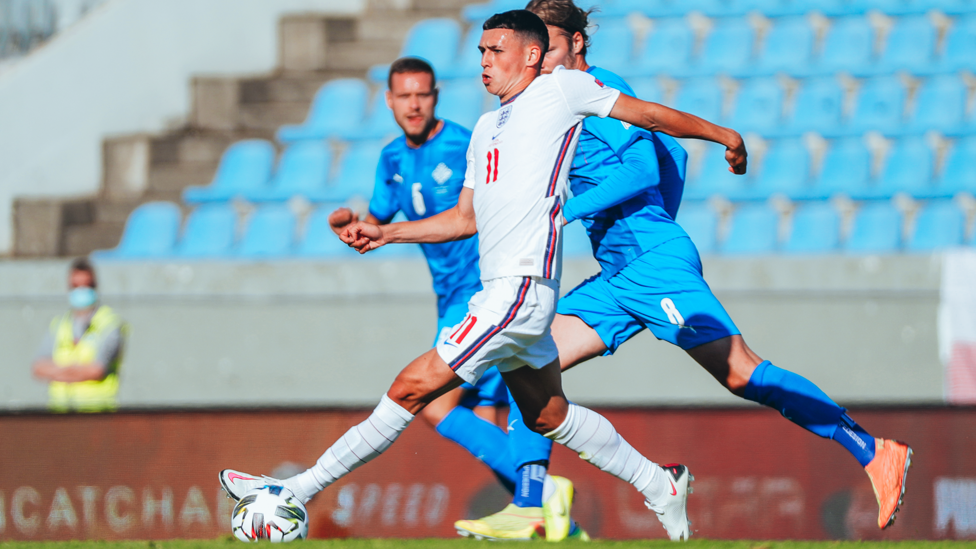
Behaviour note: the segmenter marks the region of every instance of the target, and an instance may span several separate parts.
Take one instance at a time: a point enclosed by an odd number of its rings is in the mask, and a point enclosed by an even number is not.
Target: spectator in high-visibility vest
[[[71,310],[52,320],[40,351],[32,366],[34,377],[49,384],[49,408],[53,411],[103,412],[115,410],[122,353],[127,327],[120,317],[110,308],[99,303],[95,271],[87,258],[79,258],[72,263],[69,272],[69,288],[68,299]]]

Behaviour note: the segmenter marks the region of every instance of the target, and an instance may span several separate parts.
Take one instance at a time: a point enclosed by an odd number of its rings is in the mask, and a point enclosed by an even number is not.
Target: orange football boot
[[[905,489],[905,483],[913,452],[908,445],[898,441],[876,438],[876,454],[874,458],[865,468],[873,487],[879,506],[879,517],[878,522],[879,528],[884,529],[894,523],[896,514],[901,504]]]

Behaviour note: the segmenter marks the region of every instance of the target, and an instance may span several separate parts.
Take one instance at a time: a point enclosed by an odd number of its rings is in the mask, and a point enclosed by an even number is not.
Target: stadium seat
[[[955,74],[933,76],[925,80],[918,89],[914,103],[914,114],[909,125],[910,130],[919,133],[927,130],[950,131],[960,126],[965,114],[967,90],[962,78]]]
[[[344,78],[330,81],[321,87],[314,97],[305,121],[299,125],[285,125],[280,127],[276,135],[277,140],[282,143],[291,143],[303,140],[319,140],[335,137],[344,137],[348,134],[353,134],[363,121],[369,93],[367,85],[359,79]]]
[[[754,204],[748,203],[738,206],[733,213],[730,227],[727,237],[720,248],[724,254],[767,254],[776,251],[778,240],[779,214],[765,203]]]
[[[714,253],[716,246],[718,219],[714,210],[705,201],[693,201],[682,204],[676,220],[693,241],[701,254]]]
[[[435,69],[435,73],[453,66],[461,38],[461,27],[455,20],[446,18],[431,18],[420,21],[413,26],[408,33],[400,53],[400,57],[408,56],[421,58],[430,63]],[[386,82],[390,65],[377,65],[370,68],[368,72],[369,79],[375,82]]]
[[[896,70],[907,70],[916,72],[928,70],[935,62],[936,29],[931,23],[927,15],[915,15],[898,18],[886,39],[886,44],[878,64],[878,70],[882,72],[892,72]],[[897,3],[907,2],[901,0]],[[895,3],[890,0],[886,2]]]
[[[442,82],[440,90],[437,111],[438,116],[452,121],[468,129],[472,130],[483,112],[487,93],[483,85],[479,80],[471,79]]]
[[[858,93],[855,107],[851,119],[847,125],[851,132],[860,133],[870,130],[887,131],[897,131],[903,122],[906,90],[897,76],[882,76],[865,81]]]
[[[850,71],[855,72],[869,68],[873,55],[874,32],[866,18],[862,16],[836,18],[830,27],[824,40],[823,50],[820,56],[816,59],[813,67],[816,72],[834,73],[840,71]]]
[[[235,239],[237,215],[233,207],[229,204],[202,204],[188,216],[182,238],[176,248],[176,255],[188,258],[226,257],[231,254]]]
[[[377,166],[381,153],[385,143],[381,141],[364,141],[350,144],[342,158],[338,174],[333,184],[327,188],[321,197],[322,201],[343,202],[357,196],[366,199],[372,196]]]
[[[660,103],[663,99],[663,92],[657,78],[653,77],[638,78],[630,79],[628,83],[630,84],[637,98],[647,101]]]
[[[728,124],[739,131],[754,131],[763,134],[768,134],[779,128],[783,121],[783,89],[775,77],[757,78],[746,80],[738,91],[733,111]]]
[[[190,186],[183,191],[183,201],[190,204],[215,201],[226,201],[239,196],[243,193],[264,188],[270,179],[275,159],[275,149],[270,142],[258,139],[235,142],[223,154],[213,181],[207,186]]]
[[[178,206],[170,202],[160,202],[145,203],[134,209],[127,218],[124,231],[119,244],[115,249],[98,252],[97,257],[106,257],[123,259],[132,258],[158,258],[171,256],[178,237],[182,215]]]
[[[944,54],[938,65],[940,70],[944,71],[965,69],[972,70],[976,69],[976,58],[973,54],[976,49],[976,12],[969,15],[957,18],[949,30],[945,40]]]
[[[807,197],[810,192],[809,188],[810,164],[809,152],[800,139],[793,138],[777,140],[771,143],[757,176],[756,185],[746,198],[759,199],[765,199],[774,194],[780,193],[794,199]]]
[[[588,235],[582,222],[575,222],[564,225],[563,238],[563,256],[567,258],[574,257],[588,257],[593,254],[593,250]]]
[[[694,43],[694,35],[684,18],[655,19],[654,25],[639,52],[635,70],[637,74],[650,75],[662,73],[671,74],[686,70],[691,58],[692,50]]]
[[[280,257],[290,254],[293,243],[296,223],[294,215],[287,205],[279,204],[263,206],[254,211],[247,221],[237,252],[240,257],[249,258],[261,258]]]
[[[266,201],[286,201],[295,196],[302,196],[312,201],[320,200],[326,191],[332,156],[330,148],[324,141],[302,141],[290,145],[282,154],[269,187],[244,193],[246,199],[257,202]]]
[[[380,139],[397,134],[401,131],[395,120],[392,112],[386,103],[386,91],[385,86],[375,93],[366,120],[353,131],[344,132],[346,139]]]
[[[833,140],[823,159],[819,175],[816,180],[810,198],[827,198],[836,194],[843,194],[857,198],[872,194],[871,183],[871,156],[862,138],[858,137]]]
[[[833,252],[839,249],[840,237],[840,215],[829,201],[815,201],[798,205],[793,213],[791,232],[789,238],[784,246],[783,251],[790,254],[802,254],[825,253]]]
[[[603,15],[621,17],[635,12],[651,17],[666,17],[685,14],[688,10],[688,0],[605,0],[601,9]]]
[[[457,55],[451,65],[436,73],[438,80],[446,79],[467,78],[475,79],[481,76],[481,53],[478,48],[483,32],[482,28],[483,20],[473,21],[462,41]]]
[[[939,193],[933,184],[934,168],[933,152],[922,136],[912,136],[899,139],[887,154],[886,163],[881,175],[879,190],[879,197],[890,197],[899,192],[906,193],[916,198],[924,198],[937,197]]]
[[[902,225],[902,216],[889,200],[870,202],[862,204],[855,216],[851,233],[844,245],[845,252],[857,254],[866,253],[890,253],[897,252],[900,246]]]
[[[955,15],[963,15],[976,13],[976,1],[972,0],[928,0],[929,8],[941,10],[948,14]]]
[[[360,254],[341,241],[331,228],[328,222],[328,216],[336,209],[343,205],[339,203],[328,203],[321,205],[311,212],[306,220],[304,234],[296,249],[296,255],[309,258],[315,257],[322,258],[347,258],[356,257]]]
[[[760,12],[767,16],[774,17],[785,17],[801,15],[807,13],[810,9],[809,2],[805,0],[749,0],[747,3],[749,9]]]
[[[718,145],[711,144],[706,146],[699,172],[690,185],[686,186],[684,193],[685,197],[691,200],[701,200],[717,194],[732,200],[751,198],[756,182],[757,173],[761,171],[760,166],[754,162],[750,165],[750,169],[746,175],[735,175],[728,171],[728,164],[725,158],[725,148]]]
[[[813,30],[806,17],[785,17],[774,21],[764,40],[755,69],[762,73],[770,74],[781,71],[793,71],[798,67],[806,67],[811,63],[814,40]]]
[[[699,66],[706,74],[735,72],[745,67],[751,60],[755,38],[755,34],[753,28],[745,18],[718,19],[715,26],[705,41]]]
[[[918,15],[923,14],[933,7],[932,0],[864,0],[869,9],[874,9],[879,10],[889,15]]]
[[[524,9],[526,2],[520,0],[492,0],[485,3],[467,5],[462,10],[462,17],[467,21],[471,22],[484,20],[496,13],[517,9]]]
[[[962,245],[964,240],[966,219],[962,210],[951,200],[936,200],[925,204],[917,213],[914,232],[906,247],[907,251],[922,252]]]
[[[793,108],[790,114],[786,129],[794,134],[810,131],[816,131],[824,133],[837,132],[842,122],[844,91],[835,77],[825,77],[803,80],[797,93]]]
[[[596,25],[596,31],[591,33],[591,46],[588,50],[587,61],[589,65],[599,67],[615,73],[627,73],[633,63],[634,43],[634,33],[626,18],[603,18],[590,23]]]
[[[976,136],[969,137],[955,140],[947,155],[943,171],[939,180],[938,188],[941,193],[950,196],[960,192],[966,192],[976,195]]]
[[[686,80],[681,86],[678,92],[675,104],[675,108],[695,115],[710,121],[717,121],[721,119],[722,112],[723,96],[722,90],[717,80],[710,78]]]

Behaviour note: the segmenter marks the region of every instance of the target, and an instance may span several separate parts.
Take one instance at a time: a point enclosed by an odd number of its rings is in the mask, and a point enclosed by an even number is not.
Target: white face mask
[[[69,304],[72,309],[79,310],[90,308],[97,302],[98,297],[97,293],[93,288],[83,286],[72,289],[69,293],[68,298]]]

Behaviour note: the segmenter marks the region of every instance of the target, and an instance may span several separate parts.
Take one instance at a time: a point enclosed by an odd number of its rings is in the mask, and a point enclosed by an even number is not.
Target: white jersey
[[[589,116],[607,117],[619,97],[620,91],[605,86],[588,73],[557,67],[552,74],[539,76],[523,91],[496,110],[482,116],[475,127],[467,153],[467,169],[464,186],[474,190],[473,201],[478,231],[481,278],[486,281],[507,276],[532,276],[558,280],[561,274],[562,238],[561,208],[566,199],[568,174],[574,157],[583,119]]]

